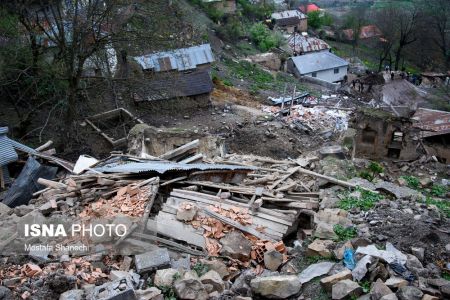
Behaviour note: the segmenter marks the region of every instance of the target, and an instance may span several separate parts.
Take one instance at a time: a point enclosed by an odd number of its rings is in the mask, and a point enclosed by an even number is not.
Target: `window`
[[[334,74],[338,74],[339,72],[339,68],[334,68]]]
[[[392,138],[392,142],[402,142],[403,140],[403,133],[399,131],[395,131],[393,134]]]
[[[317,77],[317,72],[313,72],[312,75],[312,77]]]

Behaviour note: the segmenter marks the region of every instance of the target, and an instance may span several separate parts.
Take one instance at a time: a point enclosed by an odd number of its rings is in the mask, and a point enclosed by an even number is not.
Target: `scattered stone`
[[[182,221],[192,221],[194,218],[197,212],[197,207],[193,205],[189,205],[189,208],[182,207],[178,207],[176,215],[176,219]]]
[[[123,260],[120,266],[120,270],[123,271],[129,271],[132,261],[132,258],[129,256],[124,256]]]
[[[151,287],[144,290],[140,289],[135,291],[135,292],[137,299],[138,300],[163,300],[164,298],[163,294],[160,292],[162,291],[155,287]]]
[[[441,288],[441,287],[446,285],[450,282],[442,278],[431,278],[427,280],[427,282],[428,284],[434,287]]]
[[[8,288],[4,286],[0,286],[0,299],[5,300],[12,300],[14,299],[12,291]]]
[[[425,252],[424,248],[416,247],[412,247],[411,250],[412,254],[417,257],[420,261],[424,261],[424,252]]]
[[[9,214],[12,209],[7,205],[1,202],[0,203],[0,216],[2,216],[8,214]]]
[[[391,294],[393,294],[392,292],[386,284],[380,279],[377,280],[377,281],[373,283],[371,289],[370,293],[371,297],[371,300],[377,300],[381,299],[384,296]]]
[[[93,290],[90,299],[106,299],[104,300],[111,299],[136,299],[135,292],[130,277],[126,277],[115,281],[108,282],[100,286],[96,286]]]
[[[117,270],[112,270],[109,275],[109,279],[114,280],[120,279],[132,275],[129,272]]]
[[[48,255],[50,254],[50,251],[45,249],[31,249],[28,254],[31,258],[40,263],[43,263],[48,261],[49,259]]]
[[[390,277],[385,283],[388,287],[395,290],[408,285],[408,282],[402,278],[396,277]]]
[[[73,289],[75,290],[70,290],[65,292],[60,295],[59,300],[83,300],[84,290],[80,289]],[[4,299],[2,298],[0,298],[0,299]]]
[[[450,299],[450,284],[449,284],[442,286],[440,289],[440,291],[444,297],[444,299]]]
[[[425,294],[422,299],[423,300],[439,300],[439,297],[433,296],[426,294]]]
[[[400,300],[421,300],[423,296],[423,292],[418,289],[418,288],[411,286],[402,286],[397,292],[397,296],[399,299]]]
[[[308,247],[306,251],[306,256],[310,257],[313,256],[330,257],[332,253],[330,249],[334,242],[330,240],[323,240],[317,239],[312,242],[312,243],[308,245]]]
[[[156,250],[140,254],[135,256],[135,264],[137,272],[141,273],[162,267],[170,265],[170,259],[168,251],[166,248],[161,248]]]
[[[432,182],[433,183],[431,179],[427,177],[424,177],[419,180],[421,187],[424,188],[431,186]]]
[[[445,246],[445,248],[448,256],[449,254],[450,256],[450,243]]]
[[[201,259],[200,261],[203,265],[207,266],[209,270],[213,270],[217,272],[221,277],[222,279],[230,275],[230,274],[226,265],[220,260],[214,260],[210,261],[205,259]]]
[[[343,271],[338,273],[321,279],[320,282],[321,286],[328,292],[331,292],[332,288],[333,285],[338,282],[342,280],[348,279],[352,279],[352,274],[350,270],[347,269]]]
[[[264,264],[266,268],[272,271],[276,271],[283,262],[283,256],[281,253],[274,249],[267,251],[264,254]]]
[[[233,284],[231,288],[231,291],[237,294],[244,296],[252,296],[252,293],[250,285],[251,280],[255,278],[256,276],[255,272],[253,270],[249,269],[241,273],[236,279]]]
[[[250,241],[245,238],[243,234],[237,231],[233,231],[229,233],[223,238],[219,240],[222,245],[222,249],[220,251],[221,255],[229,256],[236,259],[242,260],[246,260],[250,257],[250,253],[252,249],[252,245]]]
[[[184,279],[176,281],[173,287],[178,298],[181,299],[204,300],[208,300],[208,294],[205,288],[201,282],[197,279],[190,278],[192,279]]]
[[[174,275],[179,274],[177,270],[175,269],[169,268],[167,269],[160,269],[156,271],[154,279],[154,285],[157,286],[170,286],[173,284],[174,280]]]
[[[393,293],[386,295],[379,299],[382,300],[398,300],[398,296],[397,298],[396,294]]]
[[[338,238],[335,232],[332,224],[321,222],[318,223],[314,233],[314,236],[319,238],[322,239],[336,240]]]
[[[344,255],[345,250],[348,249],[353,249],[353,247],[351,241],[347,241],[346,243],[336,250],[333,251],[333,252],[335,256],[338,260],[342,260]]]
[[[337,300],[346,299],[352,297],[356,297],[360,296],[363,292],[363,288],[359,286],[359,284],[351,280],[347,279],[340,281],[333,285],[332,288],[332,298],[333,300]]]
[[[252,289],[255,293],[267,298],[276,299],[285,299],[292,296],[298,294],[301,288],[301,283],[297,275],[281,275],[280,276],[276,276],[258,277],[251,280],[250,284]]]
[[[321,262],[319,263],[313,264],[309,266],[299,274],[299,279],[302,284],[303,284],[310,281],[311,280],[316,277],[322,276],[326,274],[331,270],[335,263],[331,262]]]
[[[220,293],[224,292],[225,286],[225,285],[221,277],[216,271],[212,270],[211,270],[207,272],[207,273],[200,277],[200,281],[205,285],[211,285],[212,287],[212,291],[216,291]]]
[[[393,183],[381,180],[376,182],[376,190],[381,190],[389,193],[393,195],[398,199],[407,198],[409,198],[417,196],[418,192],[410,188],[403,186],[399,186]]]
[[[423,267],[422,263],[420,261],[416,256],[409,254],[407,256],[406,267],[409,269],[415,268],[416,269],[422,269]]]
[[[365,276],[369,269],[366,267],[374,262],[374,258],[372,256],[368,255],[366,255],[358,261],[355,267],[352,271],[352,275],[354,279],[354,280],[359,281]]]

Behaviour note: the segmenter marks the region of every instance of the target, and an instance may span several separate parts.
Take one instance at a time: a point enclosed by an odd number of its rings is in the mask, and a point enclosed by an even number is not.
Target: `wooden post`
[[[296,85],[294,85],[294,88],[291,101],[289,111],[289,115],[291,115],[291,111],[293,106],[295,94],[296,92]]]
[[[285,83],[284,90],[282,96],[281,112],[281,114],[284,108],[285,97],[287,88],[287,83]]]

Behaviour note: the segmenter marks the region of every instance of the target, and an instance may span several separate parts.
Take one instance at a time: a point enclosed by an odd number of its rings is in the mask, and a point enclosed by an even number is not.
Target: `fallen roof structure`
[[[326,50],[331,48],[326,42],[320,39],[314,37],[306,36],[301,34],[295,33],[288,38],[288,44],[293,51],[298,54],[302,54],[307,53]]]
[[[422,136],[427,137],[446,134],[450,133],[450,112],[430,109],[424,108],[418,108],[412,118],[416,123],[414,126],[422,130]]]

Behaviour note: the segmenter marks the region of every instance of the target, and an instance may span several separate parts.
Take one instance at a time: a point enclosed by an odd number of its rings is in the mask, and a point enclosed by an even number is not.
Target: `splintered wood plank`
[[[199,146],[199,140],[197,139],[195,140],[190,142],[184,145],[172,150],[165,153],[159,156],[162,159],[171,160],[171,159],[181,155],[190,151],[198,148]]]
[[[210,204],[219,204],[217,203],[227,204],[239,207],[250,208],[248,204],[244,203],[240,203],[235,201],[222,199],[219,197],[202,193],[195,192],[183,190],[174,189],[171,194],[171,196],[177,197]],[[295,219],[290,216],[280,213],[275,212],[271,210],[263,208],[260,208],[257,213],[250,212],[251,215],[256,215],[262,218],[274,221],[291,227]]]
[[[264,227],[264,232],[280,239],[281,239],[288,230],[288,226],[283,225],[256,217],[252,216],[253,224],[257,226]],[[171,197],[169,197],[164,205],[163,204],[162,211],[176,215],[176,209],[180,204],[184,202],[188,202],[198,206],[201,208],[207,208],[208,205],[203,204],[191,202],[187,200]],[[223,205],[222,208],[228,208]]]
[[[181,240],[193,245],[204,248],[205,246],[205,241],[201,230],[197,230],[191,226],[183,223],[177,220],[174,215],[170,214],[160,211],[155,220],[149,220],[147,223],[147,229],[149,230],[177,240]]]

